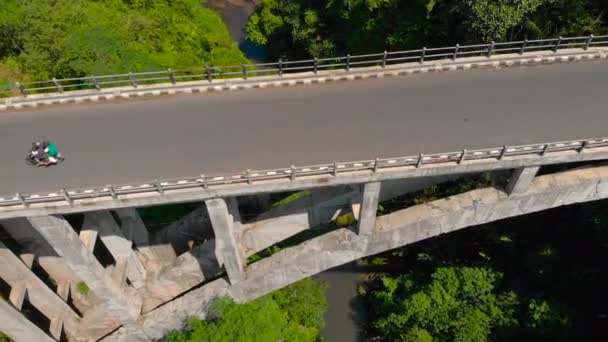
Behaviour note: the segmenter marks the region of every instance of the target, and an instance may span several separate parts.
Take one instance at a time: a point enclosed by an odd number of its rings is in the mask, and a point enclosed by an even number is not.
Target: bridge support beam
[[[367,183],[362,186],[362,197],[360,207],[358,230],[359,235],[364,236],[368,236],[372,234],[375,227],[377,208],[382,184],[379,182],[374,182],[370,183]]]
[[[69,223],[63,217],[49,216],[27,217],[33,228],[37,230],[72,270],[87,286],[99,300],[99,304],[105,308],[106,312],[118,320],[133,336],[143,341],[149,339],[143,332],[137,322],[139,311],[131,305],[128,299],[107,273],[91,252],[87,249]]]
[[[237,201],[234,197],[227,200],[221,199],[213,199],[205,201],[215,235],[216,247],[216,254],[220,264],[223,263],[227,272],[231,284],[235,284],[244,279],[244,257],[241,246],[240,239],[241,221]]]
[[[52,342],[55,341],[32,323],[6,301],[0,299],[0,330],[16,341],[29,341]]]
[[[534,179],[540,168],[540,166],[533,166],[529,167],[523,167],[515,170],[508,183],[505,190],[509,194],[517,194],[525,192],[528,188]]]
[[[126,276],[136,288],[142,287],[145,279],[145,270],[139,259],[135,254],[132,248],[132,241],[126,238],[123,234],[121,228],[114,219],[109,211],[86,212],[82,230],[93,230],[97,232],[101,240],[114,258],[116,262],[116,269],[125,269]],[[122,285],[124,281],[119,281],[118,284]],[[125,277],[119,277],[120,280]]]

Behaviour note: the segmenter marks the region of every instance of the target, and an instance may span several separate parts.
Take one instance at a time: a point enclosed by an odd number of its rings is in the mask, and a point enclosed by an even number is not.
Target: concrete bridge
[[[172,329],[178,329],[188,317],[205,317],[208,303],[217,296],[229,296],[240,302],[251,300],[311,275],[348,262],[451,231],[519,215],[608,197],[608,140],[605,136],[606,62],[588,62],[521,69],[468,71],[460,73],[350,82],[324,86],[249,91],[226,96],[219,94],[5,113],[0,116],[0,155],[4,159],[0,175],[0,193],[22,193],[0,197],[0,280],[0,290],[8,299],[0,302],[0,330],[20,341],[50,341],[65,338],[75,341],[145,341],[158,339]],[[433,185],[468,175],[490,172],[505,180],[492,186],[377,215],[378,203]],[[18,146],[27,147],[32,136],[52,136],[66,152],[69,160],[60,167],[43,170],[23,167]],[[196,210],[159,231],[149,231],[136,208],[174,203],[200,203]],[[312,229],[314,237],[254,262],[247,257]],[[273,208],[270,197],[285,196],[294,191],[304,191],[295,201]],[[351,213],[356,222],[337,228],[336,218]],[[160,176],[175,178],[170,181],[146,181]],[[401,157],[377,158],[379,153]],[[248,168],[254,171],[227,173]],[[332,162],[337,159],[355,162]]]

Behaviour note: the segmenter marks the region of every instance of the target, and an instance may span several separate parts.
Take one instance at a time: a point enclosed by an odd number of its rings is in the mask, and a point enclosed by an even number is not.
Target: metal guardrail
[[[0,96],[20,95],[27,98],[28,94],[51,93],[61,93],[72,90],[94,89],[98,90],[120,86],[130,86],[137,88],[138,86],[169,82],[173,84],[186,81],[206,80],[210,82],[217,79],[238,78],[246,80],[250,77],[261,76],[282,76],[289,73],[304,72],[311,72],[316,73],[321,70],[342,69],[346,71],[359,67],[380,66],[384,68],[393,64],[412,62],[423,63],[427,61],[450,58],[454,61],[461,57],[469,57],[482,56],[490,57],[496,54],[515,53],[521,54],[532,51],[552,50],[556,52],[561,49],[570,48],[579,48],[586,50],[590,47],[595,46],[608,45],[608,35],[598,36],[590,35],[579,37],[560,37],[552,39],[529,40],[471,45],[458,45],[447,47],[421,49],[360,55],[349,55],[331,58],[315,58],[307,60],[285,61],[280,60],[272,63],[249,64],[226,66],[206,66],[197,68],[141,72],[132,72],[125,74],[80,77],[63,79],[56,79],[34,82],[17,82],[13,84],[0,85]]]
[[[431,165],[441,166],[459,164],[466,161],[477,160],[499,161],[506,157],[519,156],[543,156],[557,152],[570,151],[582,152],[583,150],[601,147],[608,147],[608,138],[589,139],[537,144],[521,145],[453,152],[392,158],[378,158],[370,160],[296,167],[255,171],[248,170],[242,173],[223,176],[216,176],[208,177],[204,175],[186,179],[167,181],[157,181],[139,184],[115,186],[107,185],[102,187],[74,190],[62,190],[52,193],[23,195],[19,193],[9,197],[0,197],[0,207],[22,205],[26,207],[31,204],[67,201],[70,204],[77,200],[107,197],[117,199],[121,196],[134,194],[151,193],[161,194],[167,191],[174,190],[203,188],[208,189],[224,185],[235,184],[255,184],[255,182],[280,179],[291,180],[309,176],[328,175],[337,176],[342,173],[358,171],[376,171],[409,166],[416,168]]]

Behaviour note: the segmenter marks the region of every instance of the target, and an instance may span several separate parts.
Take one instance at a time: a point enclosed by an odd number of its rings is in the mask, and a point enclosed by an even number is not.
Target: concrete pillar
[[[136,257],[132,248],[132,242],[124,236],[121,229],[109,211],[98,211],[85,213],[85,217],[82,228],[81,233],[88,231],[94,231],[98,232],[100,238],[110,253],[114,258],[116,262],[116,269],[119,270],[125,269],[127,277],[136,288],[143,286],[145,275],[145,270],[139,259]]]
[[[216,254],[218,259],[225,267],[231,284],[235,284],[241,281],[244,277],[244,257],[240,242],[240,217],[238,209],[238,204],[235,198],[231,198],[227,200],[221,199],[213,199],[205,201],[215,235],[216,247]]]
[[[509,194],[516,194],[525,192],[531,184],[541,166],[532,166],[530,167],[523,167],[515,170],[508,183],[505,190]]]
[[[363,185],[360,215],[359,213],[358,231],[359,235],[368,236],[372,234],[375,227],[377,210],[381,187],[381,182],[373,182],[371,183],[367,183]]]
[[[25,341],[48,342],[55,341],[32,323],[19,312],[4,300],[0,300],[0,330],[6,334],[16,342]]]
[[[147,229],[140,216],[135,208],[124,208],[120,209],[116,209],[114,210],[120,219],[121,223],[120,227],[125,237],[139,247],[147,246],[149,243],[149,237]]]
[[[135,335],[143,339],[147,338],[136,321],[140,313],[138,308],[134,308],[121,290],[110,278],[102,266],[86,248],[70,225],[63,217],[52,216],[27,217],[33,228],[41,234],[55,251],[73,271],[89,288],[99,300],[99,304],[111,315],[120,322]]]

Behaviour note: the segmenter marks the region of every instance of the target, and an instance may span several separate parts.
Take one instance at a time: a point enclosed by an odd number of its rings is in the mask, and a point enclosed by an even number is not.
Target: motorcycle
[[[58,165],[64,161],[65,159],[63,155],[59,152],[56,157],[57,162],[48,164],[45,164],[45,160],[40,160],[36,158],[36,150],[33,149],[29,151],[29,152],[25,158],[25,160],[28,165],[41,167],[39,166],[44,166],[48,167],[49,166]]]

